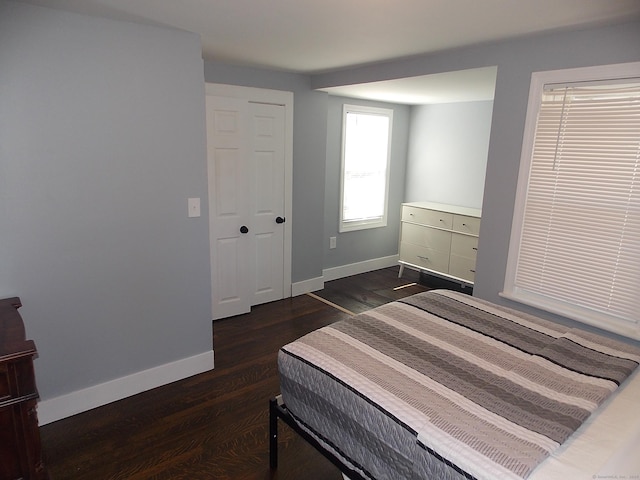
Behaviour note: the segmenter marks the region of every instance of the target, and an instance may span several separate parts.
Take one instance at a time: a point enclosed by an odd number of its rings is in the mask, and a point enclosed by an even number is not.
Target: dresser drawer
[[[8,364],[4,363],[0,365],[0,402],[10,399],[12,396],[12,390],[9,381],[9,377]]]
[[[422,268],[438,271],[438,272],[447,273],[449,261],[449,256],[448,252],[443,252],[410,243],[401,242],[400,249],[400,260]]]
[[[402,223],[402,242],[410,243],[443,252],[443,255],[448,255],[450,250],[451,236],[450,232],[424,226],[408,223]]]
[[[477,252],[478,238],[472,236],[453,233],[451,241],[451,254],[472,259],[475,261],[477,257]]]
[[[405,205],[402,208],[402,222],[409,222],[432,226],[450,230],[453,225],[453,214],[435,210],[431,210]]]
[[[450,259],[449,268],[449,274],[456,277],[461,278],[470,282],[475,282],[475,269],[476,263],[475,259],[472,259],[455,255],[451,255]]]
[[[480,218],[461,215],[453,215],[453,230],[459,232],[478,236],[480,225]]]
[[[38,397],[33,370],[33,364],[30,356],[11,362],[7,362],[0,365],[0,407],[24,402]]]

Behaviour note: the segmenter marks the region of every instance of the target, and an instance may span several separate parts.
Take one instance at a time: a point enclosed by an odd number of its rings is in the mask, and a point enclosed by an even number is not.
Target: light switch
[[[199,217],[201,216],[200,209],[200,198],[188,198],[188,216],[191,217]]]

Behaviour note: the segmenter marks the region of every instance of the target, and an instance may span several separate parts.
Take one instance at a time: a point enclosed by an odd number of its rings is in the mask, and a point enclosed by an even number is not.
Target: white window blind
[[[589,84],[545,85],[541,97],[533,141],[525,203],[521,215],[517,256],[511,277],[505,284],[506,296],[522,299],[527,303],[620,333],[638,332],[640,306],[640,78],[623,81],[595,82]]]

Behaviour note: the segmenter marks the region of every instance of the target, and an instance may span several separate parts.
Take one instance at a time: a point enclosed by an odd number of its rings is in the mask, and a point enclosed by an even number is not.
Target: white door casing
[[[214,319],[222,318],[248,312],[251,306],[291,296],[291,220],[292,124],[293,93],[213,84],[206,84],[207,137],[212,289],[212,310]]]

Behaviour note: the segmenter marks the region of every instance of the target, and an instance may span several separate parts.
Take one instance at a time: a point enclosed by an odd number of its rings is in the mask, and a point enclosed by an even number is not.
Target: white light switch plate
[[[200,209],[200,198],[188,198],[188,216],[191,217],[199,217],[201,216]]]

